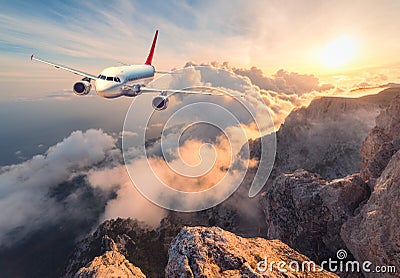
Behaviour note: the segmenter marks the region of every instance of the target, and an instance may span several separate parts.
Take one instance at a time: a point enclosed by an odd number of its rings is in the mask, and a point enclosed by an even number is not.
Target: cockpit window
[[[103,80],[112,81],[120,83],[121,81],[119,77],[108,77],[100,74],[98,77],[98,78]]]

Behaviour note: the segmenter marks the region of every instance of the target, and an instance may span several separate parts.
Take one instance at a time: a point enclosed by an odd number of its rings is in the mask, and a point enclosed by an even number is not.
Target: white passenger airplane
[[[110,67],[106,68],[97,76],[90,74],[48,61],[37,58],[32,54],[30,59],[41,62],[73,73],[85,77],[80,81],[76,82],[73,86],[73,90],[76,95],[87,95],[91,89],[91,81],[94,80],[95,90],[98,95],[105,98],[116,98],[122,96],[135,97],[144,92],[160,93],[160,95],[155,97],[152,102],[154,109],[159,110],[163,110],[167,108],[168,104],[168,94],[179,93],[209,95],[228,95],[225,91],[215,88],[200,86],[189,87],[180,90],[148,88],[143,83],[144,79],[153,78],[156,71],[152,63],[156,42],[158,35],[158,29],[156,31],[149,54],[144,64],[140,65],[127,65],[115,67]]]

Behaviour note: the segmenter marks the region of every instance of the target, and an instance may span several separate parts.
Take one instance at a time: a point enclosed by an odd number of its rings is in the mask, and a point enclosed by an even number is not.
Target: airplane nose
[[[96,93],[100,96],[105,97],[106,95],[107,88],[105,86],[104,82],[101,82],[101,80],[96,80],[94,84],[95,86]]]
[[[94,84],[95,84],[95,89],[98,95],[103,97],[106,98],[113,98],[121,96],[121,92],[117,87],[112,84],[108,83],[110,82],[105,82],[101,80],[96,80]]]
[[[106,91],[107,89],[107,87],[105,83],[101,80],[96,80],[94,86],[95,84],[95,88],[97,92],[99,92]]]
[[[96,91],[100,91],[101,89],[100,83],[99,80],[95,80],[94,84],[95,86]]]

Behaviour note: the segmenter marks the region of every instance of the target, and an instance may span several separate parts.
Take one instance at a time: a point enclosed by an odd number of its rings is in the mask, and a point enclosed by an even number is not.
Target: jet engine
[[[90,80],[84,79],[83,80],[76,82],[73,86],[73,90],[76,95],[86,95],[90,92],[91,88],[91,85]]]
[[[164,110],[167,108],[169,100],[167,96],[160,95],[155,97],[152,102],[152,105],[154,109],[159,111]]]

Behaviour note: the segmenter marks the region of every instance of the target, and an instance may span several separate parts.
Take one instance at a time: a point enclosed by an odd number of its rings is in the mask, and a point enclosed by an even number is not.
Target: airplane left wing
[[[44,60],[34,57],[34,54],[32,54],[30,58],[33,60],[41,62],[55,67],[61,69],[68,71],[81,76],[89,78],[95,80],[97,79],[97,76],[90,74],[77,70],[61,65],[57,64]]]
[[[161,89],[144,87],[140,87],[140,91],[143,92],[163,93],[166,94],[170,93],[171,94],[177,93],[188,94],[206,95],[219,96],[233,96],[244,97],[244,94],[240,93],[239,94],[235,93],[231,93],[225,90],[223,90],[218,88],[203,86],[194,86],[178,90],[170,89]]]

